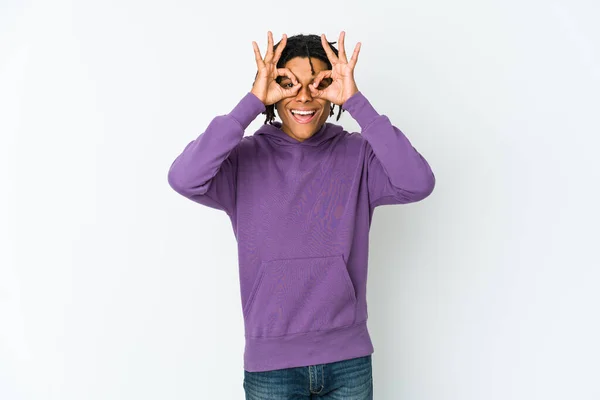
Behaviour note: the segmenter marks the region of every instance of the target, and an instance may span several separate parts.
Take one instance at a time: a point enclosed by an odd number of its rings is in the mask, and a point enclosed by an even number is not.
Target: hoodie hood
[[[271,124],[263,124],[253,135],[262,135],[268,140],[279,145],[313,146],[318,146],[332,139],[343,131],[343,127],[341,126],[329,123],[324,123],[322,127],[311,137],[301,142],[289,136],[282,129],[282,122],[276,121]]]

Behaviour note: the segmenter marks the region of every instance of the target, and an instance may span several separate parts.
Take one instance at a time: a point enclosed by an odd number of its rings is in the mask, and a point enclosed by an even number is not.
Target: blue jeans
[[[260,372],[249,372],[244,370],[244,380],[243,385],[247,400],[306,400],[311,399],[334,400],[373,400],[373,392],[372,363],[371,355],[330,363]]]

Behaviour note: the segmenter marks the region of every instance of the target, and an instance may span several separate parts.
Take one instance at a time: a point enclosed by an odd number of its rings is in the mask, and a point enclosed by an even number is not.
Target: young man
[[[413,147],[407,138],[386,116],[378,114],[358,88],[353,74],[360,50],[359,42],[348,62],[344,47],[344,31],[339,37],[339,53],[323,36],[310,35],[284,36],[275,47],[269,31],[267,55],[262,59],[257,43],[253,42],[258,72],[252,88],[229,114],[216,117],[199,137],[188,144],[172,164],[167,178],[174,190],[195,202],[224,211],[229,215],[238,244],[240,286],[245,329],[244,386],[247,399],[295,399],[317,397],[325,399],[371,399],[373,395],[371,355],[374,351],[367,327],[366,291],[369,230],[374,209],[382,205],[416,202],[428,196],[434,188],[435,178],[427,162]],[[339,106],[338,119],[342,110],[348,111],[361,127],[361,133],[348,133],[342,127],[325,121],[334,113],[334,105]],[[267,114],[267,122],[252,136],[244,136],[244,130],[261,112]],[[282,122],[274,122],[275,108]]]

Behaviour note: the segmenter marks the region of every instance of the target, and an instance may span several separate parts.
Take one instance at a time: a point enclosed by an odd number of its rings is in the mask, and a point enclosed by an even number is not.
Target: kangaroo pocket
[[[269,337],[331,329],[354,324],[356,300],[355,292],[342,255],[328,257],[272,260],[263,262],[260,267],[256,281],[243,311],[247,335],[255,337]]]

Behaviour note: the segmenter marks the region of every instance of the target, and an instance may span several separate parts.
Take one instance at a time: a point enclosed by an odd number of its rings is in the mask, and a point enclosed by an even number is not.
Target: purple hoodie
[[[413,147],[407,138],[386,116],[378,114],[362,93],[358,92],[342,105],[360,125],[362,133],[348,133],[340,126],[326,122],[320,130],[307,140],[300,142],[284,133],[280,123],[262,125],[253,136],[243,136],[246,128],[266,107],[254,94],[248,93],[229,114],[215,117],[201,136],[188,144],[171,165],[167,181],[175,191],[200,204],[225,211],[230,217],[238,245],[240,288],[245,330],[244,369],[250,372],[264,371],[334,362],[372,354],[374,350],[367,327],[367,304],[366,300],[369,230],[374,208],[383,205],[415,202],[426,198],[434,188],[435,178],[427,162]]]

